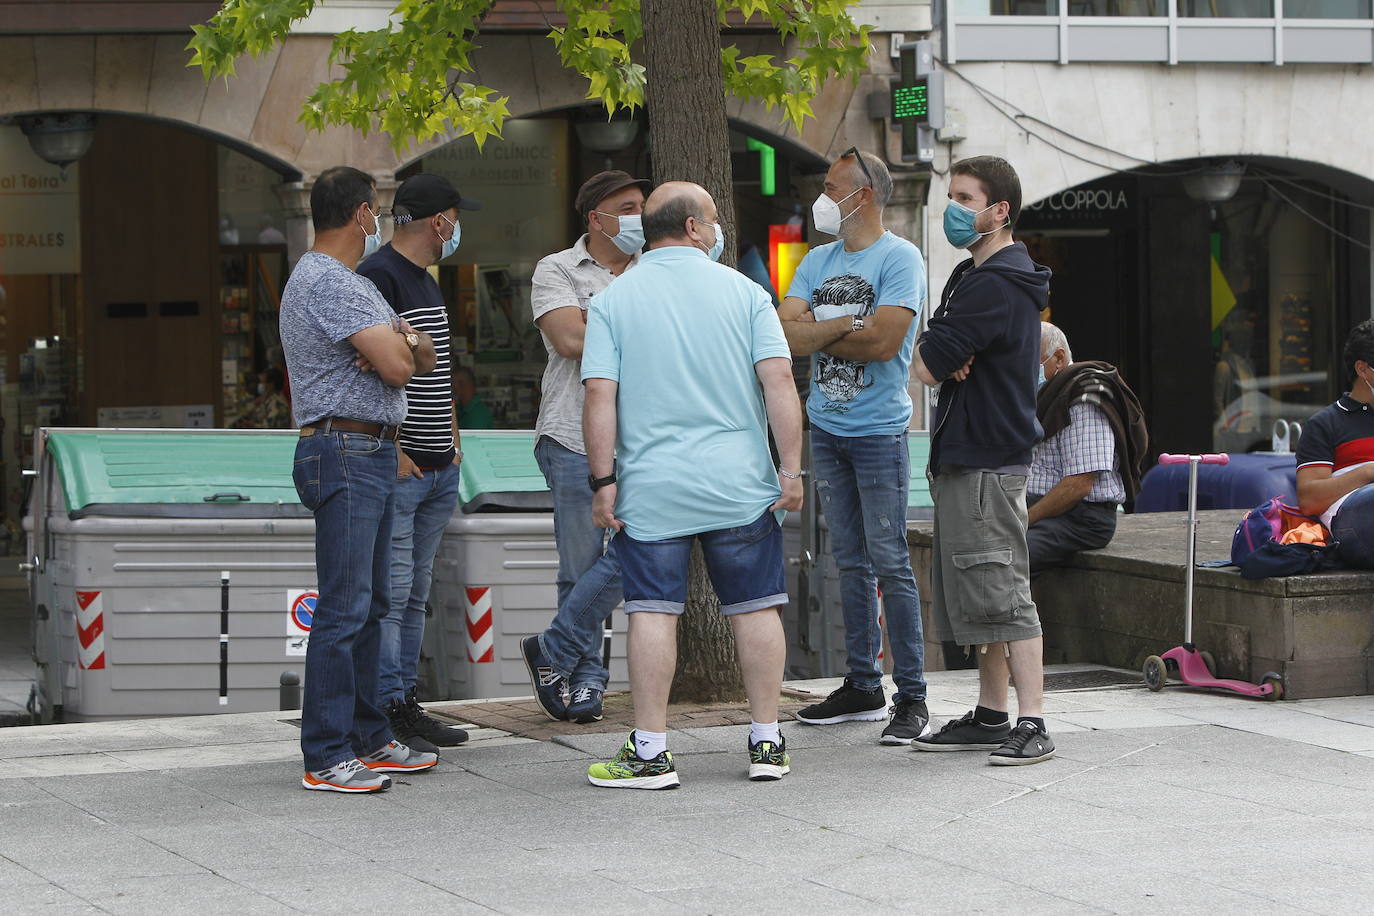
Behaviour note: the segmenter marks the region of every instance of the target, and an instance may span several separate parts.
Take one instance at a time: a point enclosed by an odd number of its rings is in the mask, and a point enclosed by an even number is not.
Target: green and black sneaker
[[[650,760],[643,760],[637,757],[633,733],[616,756],[608,762],[591,765],[588,770],[588,780],[592,785],[613,788],[648,789],[677,789],[680,784],[671,753],[665,750]]]
[[[767,740],[762,740],[749,746],[750,765],[749,770],[749,779],[756,781],[777,781],[790,772],[790,757],[786,751],[784,738],[780,735],[777,743]]]

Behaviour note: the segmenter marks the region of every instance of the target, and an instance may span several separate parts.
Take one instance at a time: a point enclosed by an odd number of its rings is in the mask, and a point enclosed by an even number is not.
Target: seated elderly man
[[[1112,364],[1095,361],[1074,363],[1065,333],[1053,324],[1042,322],[1040,385],[1036,413],[1046,437],[1035,447],[1027,486],[1029,566],[1032,574],[1066,563],[1077,551],[1105,547],[1114,535],[1118,506],[1134,499],[1139,488],[1140,470],[1148,445],[1148,435],[1138,400]]]

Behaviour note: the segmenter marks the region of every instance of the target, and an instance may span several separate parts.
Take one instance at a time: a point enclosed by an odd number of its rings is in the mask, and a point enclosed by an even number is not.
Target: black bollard
[[[294,710],[301,708],[300,693],[300,675],[293,671],[287,671],[280,674],[279,703],[281,711]]]

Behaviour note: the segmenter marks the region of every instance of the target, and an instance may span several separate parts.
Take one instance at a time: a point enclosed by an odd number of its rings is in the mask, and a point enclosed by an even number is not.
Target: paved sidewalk
[[[1374,886],[1374,697],[1267,703],[1174,690],[1155,695],[1133,686],[1054,693],[1046,703],[1060,756],[1031,768],[992,768],[980,754],[922,754],[875,744],[880,724],[786,728],[794,772],[779,784],[753,784],[745,780],[745,726],[692,728],[670,735],[684,786],[673,792],[611,791],[586,785],[585,767],[616,750],[620,735],[579,735],[538,742],[484,729],[429,773],[403,777],[383,796],[349,797],[300,790],[295,728],[275,713],[7,729],[0,732],[0,873],[4,913],[184,911],[244,914],[302,912],[583,913],[640,910],[653,913],[818,912],[1211,913],[1366,912]],[[963,713],[977,691],[972,671],[932,674],[931,707],[938,717]],[[805,682],[820,694],[829,683]]]

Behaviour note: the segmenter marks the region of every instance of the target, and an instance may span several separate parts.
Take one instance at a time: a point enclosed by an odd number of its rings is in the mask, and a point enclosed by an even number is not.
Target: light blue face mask
[[[996,203],[977,212],[963,205],[951,200],[947,206],[943,216],[943,227],[948,242],[954,247],[961,249],[968,248],[985,236],[999,231],[1002,227],[983,233],[978,232],[975,227],[976,216],[996,206]]]
[[[1038,373],[1037,390],[1041,389],[1047,382],[1043,362],[1038,365]]]
[[[715,232],[715,240],[707,254],[712,261],[718,261],[722,254],[724,249],[724,236],[721,226],[718,222],[711,224]]]
[[[439,214],[447,223],[448,221],[453,228],[451,236],[445,240],[441,238],[443,245],[440,257],[440,261],[449,257],[458,249],[461,235],[461,223],[449,220],[446,216]]]
[[[377,251],[382,245],[380,222],[380,218],[377,214],[373,213],[374,221],[374,232],[370,234],[365,233],[365,242],[362,257],[366,258]],[[370,207],[368,207],[369,213],[371,213]],[[362,230],[362,226],[358,227]]]
[[[604,235],[624,254],[631,255],[638,253],[643,249],[645,242],[641,214],[627,214],[623,215],[607,214],[601,211],[593,211],[604,217],[609,217],[618,219],[619,231],[613,237],[601,230]]]

